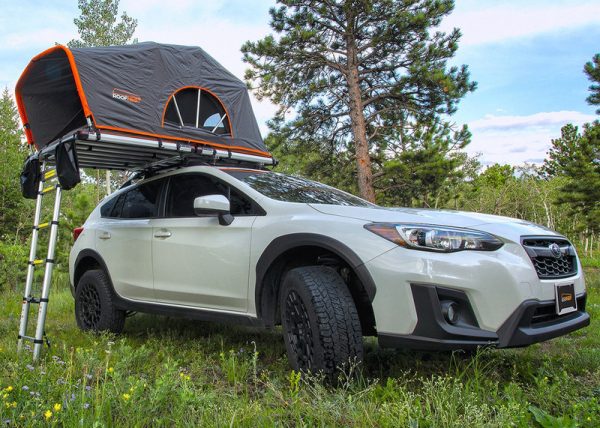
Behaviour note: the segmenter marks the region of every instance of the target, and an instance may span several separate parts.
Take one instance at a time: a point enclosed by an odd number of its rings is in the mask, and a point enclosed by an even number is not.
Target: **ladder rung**
[[[44,173],[44,181],[51,179],[55,177],[56,177],[56,169],[51,169],[53,170],[49,170],[45,172]]]
[[[43,189],[41,193],[44,194],[48,193],[52,191],[56,190],[56,186],[54,185],[52,186],[48,186]]]
[[[43,344],[43,340],[38,340],[34,338],[36,337],[26,336],[18,336],[18,339],[23,339],[31,341],[34,343]]]
[[[29,261],[29,264],[36,266],[40,265],[44,263],[51,263],[53,264],[55,262],[54,259],[36,259],[32,261]]]
[[[37,230],[41,230],[47,228],[51,225],[57,225],[60,223],[57,221],[52,221],[48,222],[42,223],[37,226],[34,225],[33,228]]]
[[[23,303],[28,302],[33,304],[48,303],[50,299],[46,298],[40,298],[28,297],[24,297],[23,299]]]

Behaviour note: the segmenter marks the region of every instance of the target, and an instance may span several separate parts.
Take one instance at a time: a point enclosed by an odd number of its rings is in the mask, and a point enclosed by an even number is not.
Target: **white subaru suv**
[[[519,347],[563,335],[589,324],[583,272],[573,245],[564,237],[539,225],[504,217],[443,210],[384,208],[323,184],[264,170],[208,166],[194,166],[156,173],[107,197],[91,214],[83,226],[75,230],[69,266],[77,323],[84,330],[121,332],[128,310],[272,327],[281,324],[290,363],[294,369],[320,371],[330,374],[350,359],[362,359],[362,336],[377,336],[380,346],[425,349],[472,349],[480,346]]]

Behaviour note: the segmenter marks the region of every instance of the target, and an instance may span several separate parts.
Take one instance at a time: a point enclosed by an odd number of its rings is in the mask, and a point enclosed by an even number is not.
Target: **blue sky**
[[[483,164],[498,162],[518,165],[526,162],[539,163],[543,159],[552,139],[560,136],[560,127],[569,122],[581,124],[595,119],[594,108],[586,104],[589,83],[582,71],[584,63],[600,52],[600,1],[530,0],[457,0],[455,10],[442,24],[442,29],[460,28],[463,35],[458,53],[452,64],[468,64],[472,79],[478,82],[478,89],[463,100],[453,118],[457,125],[468,123],[474,137],[467,151],[472,154],[479,154]],[[244,41],[258,39],[270,32],[268,10],[275,2],[268,0],[214,0],[208,1],[186,0],[121,0],[121,9],[139,20],[136,36],[141,41],[152,40],[160,42],[198,45],[202,47],[240,78],[245,70],[239,49]],[[57,42],[64,43],[77,36],[73,18],[78,15],[77,0],[40,1],[36,0],[0,0],[0,85],[12,90],[21,72],[31,57]],[[271,103],[254,101],[255,112],[263,130],[265,121],[271,117],[276,109]]]

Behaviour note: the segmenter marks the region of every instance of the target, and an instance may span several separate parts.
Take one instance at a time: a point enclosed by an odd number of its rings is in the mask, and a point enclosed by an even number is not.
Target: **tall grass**
[[[592,326],[563,338],[517,350],[482,350],[473,355],[462,353],[430,353],[379,349],[373,340],[367,340],[364,364],[346,368],[335,387],[329,386],[317,377],[291,371],[288,367],[280,332],[140,315],[127,321],[125,332],[119,336],[86,334],[77,330],[73,318],[73,302],[66,286],[52,292],[47,328],[52,344],[38,363],[32,365],[30,352],[16,353],[15,339],[20,308],[19,293],[6,293],[0,296],[0,309],[4,315],[0,322],[0,421],[12,426],[112,426],[274,426],[441,426],[573,426],[596,427],[600,418],[600,277],[600,270],[587,270],[589,293],[588,308],[592,318]]]

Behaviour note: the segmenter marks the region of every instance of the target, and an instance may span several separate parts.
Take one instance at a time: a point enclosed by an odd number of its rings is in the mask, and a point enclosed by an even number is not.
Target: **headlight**
[[[368,230],[403,247],[427,251],[446,252],[454,252],[467,250],[482,251],[493,251],[499,249],[504,243],[492,235],[484,232],[467,229],[433,225],[413,224],[375,223],[371,223],[363,226]]]

